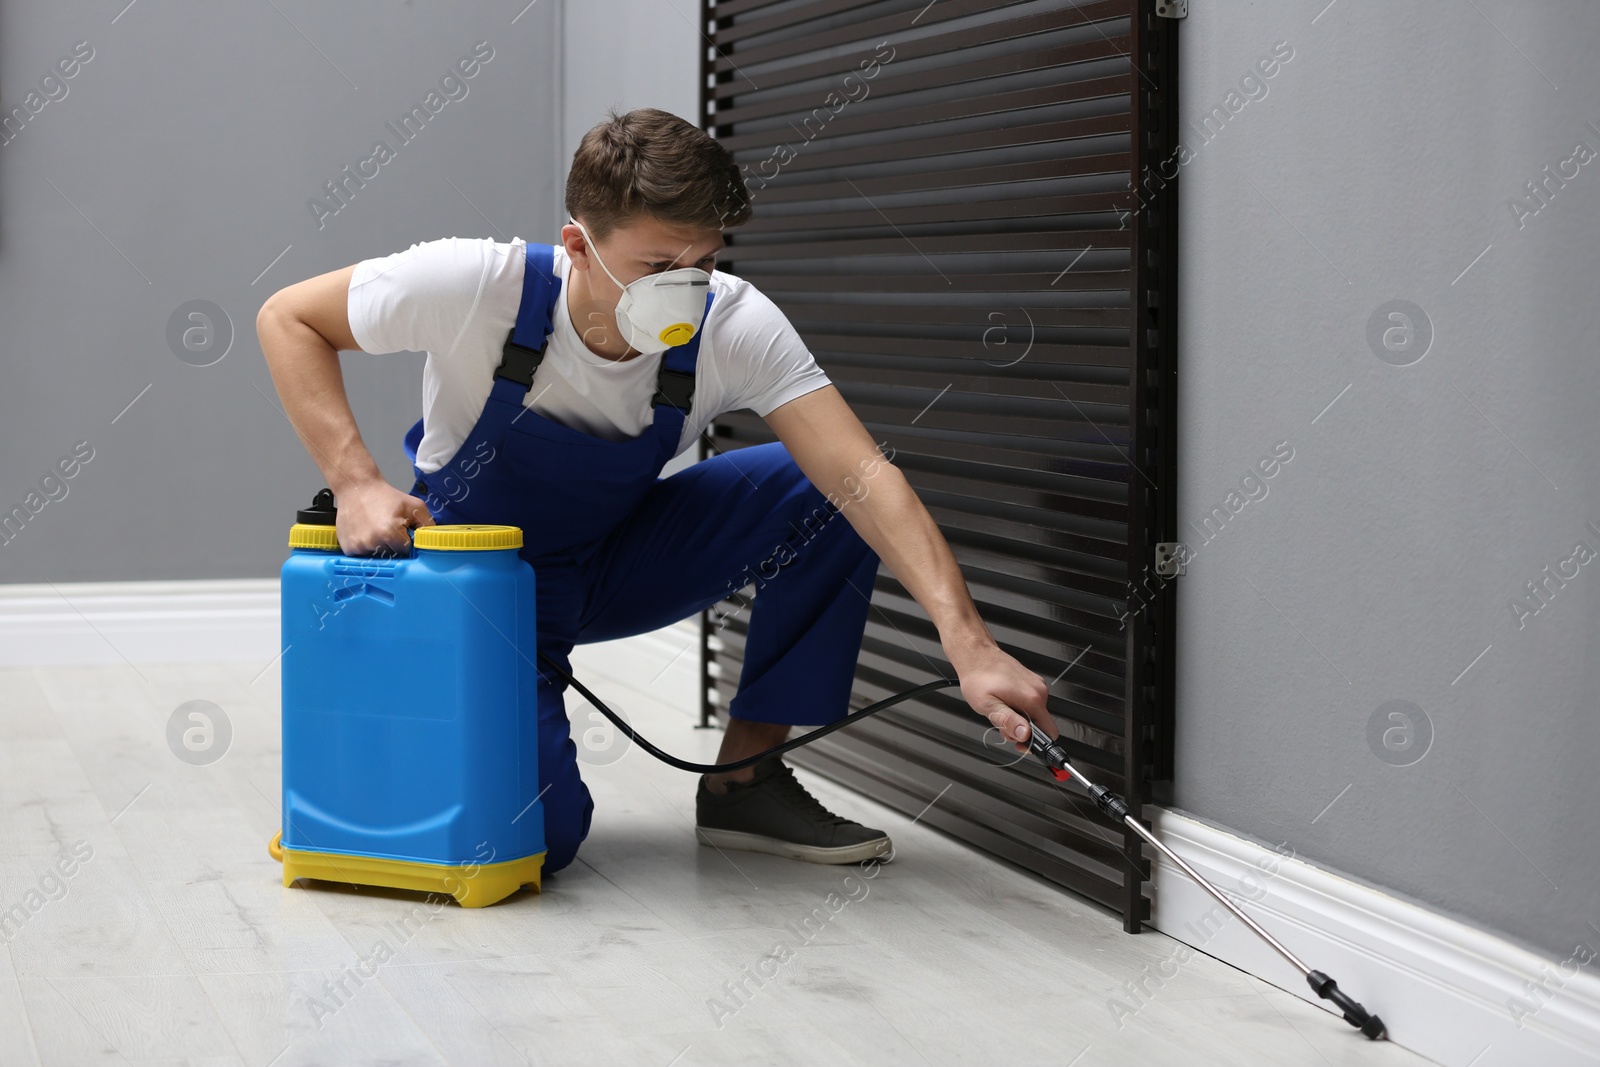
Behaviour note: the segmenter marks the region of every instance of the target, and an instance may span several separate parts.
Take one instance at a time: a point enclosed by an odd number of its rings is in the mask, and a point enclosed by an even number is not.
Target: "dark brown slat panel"
[[[1023,322],[996,322],[993,307],[973,308],[946,305],[898,305],[881,302],[869,306],[839,303],[814,303],[792,300],[785,302],[785,314],[793,322],[813,318],[881,324],[906,322],[919,324],[1000,326],[1021,327]],[[1131,325],[1131,312],[1124,308],[1065,308],[1031,307],[1026,309],[1027,324],[1036,327],[1093,328],[1126,328]],[[996,355],[993,360],[996,365],[1007,361],[1005,357]]]
[[[1024,457],[1020,462],[1037,464],[1039,468],[1080,477],[1108,480],[1126,486],[1129,472],[1126,456],[1104,446],[1091,449],[1053,439],[1008,438],[1002,439],[1005,447],[994,452]],[[969,443],[977,434],[970,430],[948,432],[941,438],[934,438],[920,432],[913,434],[907,431],[921,429],[898,423],[880,423],[877,439],[891,438],[903,442],[906,449],[930,455],[940,455],[943,446],[962,449],[955,455],[964,455],[966,450],[982,447]],[[776,439],[757,416],[747,410],[720,415],[713,428],[716,440],[747,444],[768,443]],[[1116,453],[1119,463],[1096,462],[1085,458],[1090,452]],[[1116,558],[1126,559],[1125,553],[1119,552]]]
[[[978,443],[971,439],[979,435],[970,433],[958,438],[906,434],[904,426],[887,426],[889,430],[900,432],[888,435],[899,454],[946,458],[986,464],[1001,469],[1018,468],[1031,471],[1044,471],[1062,476],[1111,483],[1125,487],[1128,476],[1127,460],[1117,464],[1090,464],[1082,460],[1047,451],[1028,451],[996,443]],[[1063,387],[1069,394],[1072,387]]]
[[[861,0],[819,0],[813,3],[795,6],[779,14],[763,16],[751,13],[737,19],[732,26],[717,31],[717,42],[731,51],[738,51],[733,46],[739,41],[751,36],[771,33],[809,21],[862,9]],[[734,7],[743,7],[746,12],[752,12],[773,4],[778,0],[758,0],[753,4],[747,2],[741,5],[738,0],[726,0],[709,8],[713,16],[718,15]],[[1022,0],[998,0],[1001,4],[1022,2]]]
[[[799,240],[787,242],[759,239],[730,241],[723,252],[738,262],[758,262],[763,259],[787,260],[833,256],[924,255],[990,253],[1004,254],[1043,251],[1082,252],[1086,245],[1102,249],[1123,249],[1129,246],[1130,235],[1127,231],[1107,230],[1047,230],[1028,232],[940,236],[919,234],[914,238],[902,236],[826,240]]]
[[[973,132],[949,133],[921,139],[880,142],[851,148],[818,149],[798,153],[783,164],[785,171],[794,174],[815,170],[977,152],[994,152],[1044,144],[1127,134],[1128,128],[1125,116],[1099,116],[1042,123],[1031,123]],[[761,160],[768,149],[758,148],[735,154],[735,158],[744,163]]]
[[[1053,623],[1069,629],[1075,642],[1107,649],[1112,660],[1121,630],[1117,617],[1075,606],[1048,603],[1039,598],[1023,598],[990,589],[975,575],[969,581],[974,600],[984,609],[1010,613],[1012,619],[1033,619],[1040,623]],[[921,610],[893,577],[882,570],[875,585],[874,604],[888,611],[892,605],[905,618],[918,618]],[[1067,658],[1064,650],[1061,658]],[[1120,668],[1112,668],[1120,674]]]
[[[830,360],[829,377],[846,395],[868,396],[864,388],[851,393],[850,386],[869,386],[893,387],[926,399],[915,410],[934,402],[943,403],[941,391],[959,381],[965,390],[988,397],[1025,398],[1063,404],[1067,398],[1077,405],[1115,405],[1120,401],[1125,404],[1128,387],[1056,381],[1044,381],[1018,376],[1006,379],[995,376],[962,375],[945,367],[924,370],[915,360],[906,357],[904,368],[861,368],[836,360]],[[932,395],[920,391],[932,389]]]
[[[1133,87],[1130,75],[1113,75],[1040,87],[1012,90],[956,100],[922,104],[901,104],[895,108],[860,114],[843,106],[836,112],[828,109],[829,115],[820,131],[807,137],[813,140],[889,130],[907,129],[920,125],[987,115],[1003,115],[1028,109],[1128,94]],[[770,144],[772,132],[783,132],[781,128],[720,138],[725,147],[736,152],[758,145]],[[742,124],[748,119],[736,108],[717,112],[718,124]],[[807,114],[806,119],[816,118],[820,105]]]
[[[984,391],[999,395],[1025,396],[1099,407],[1126,407],[1130,387],[1075,380],[1085,372],[1073,367],[1029,360],[1024,342],[994,342],[987,348],[975,340],[974,353],[966,357],[882,355],[828,351],[830,378],[836,382],[843,381],[943,388],[959,380],[966,391]],[[810,316],[794,315],[789,318],[798,329],[809,330]],[[885,306],[884,326],[896,325],[891,309]],[[987,355],[1003,356],[1012,350],[1020,354],[1010,359],[989,359]]]
[[[1088,554],[1047,547],[1035,541],[1020,541],[999,536],[964,530],[952,525],[945,534],[960,562],[994,567],[997,559],[1016,567],[1018,572],[1035,576],[1042,570],[1050,568],[1082,576],[1087,580],[1105,579],[1107,575],[1106,561]],[[1097,592],[1086,586],[1075,585],[1071,587],[1109,597],[1120,604],[1121,588],[1111,593]]]
[[[958,340],[886,338],[866,338],[837,334],[810,334],[805,338],[811,351],[819,356],[831,352],[858,352],[920,356],[971,358],[972,343]],[[1041,343],[1033,346],[1027,358],[1043,364],[1120,368],[1128,366],[1131,356],[1127,349],[1107,346],[1081,346]]]
[[[907,74],[885,74],[882,67],[872,83],[872,96],[889,97],[918,90],[1082,64],[1124,56],[1129,39],[1124,35],[1075,44],[1046,47],[1004,56],[971,60],[934,70]],[[841,59],[849,63],[844,73],[856,68],[858,61],[870,58],[875,52],[865,49],[857,56],[814,61],[788,69],[780,76],[763,73],[763,91],[836,75],[842,82]],[[814,87],[747,106],[745,120],[794,112],[803,115],[825,102],[830,91]],[[717,100],[728,99],[748,91],[740,82],[720,83],[712,96]],[[924,49],[911,50],[903,57],[897,45],[889,64],[897,60],[925,53]],[[1074,78],[1064,73],[1061,81],[1086,81],[1102,75],[1097,72]],[[714,125],[727,125],[720,115],[713,114]]]
[[[947,501],[965,496],[975,500],[993,499],[1000,495],[1006,504],[1015,508],[1037,508],[1044,512],[1065,512],[1125,524],[1128,513],[1127,504],[1078,496],[1065,492],[1031,489],[1015,483],[1007,483],[970,477],[958,477],[918,468],[913,460],[900,464],[903,470],[918,471],[914,481],[918,489],[942,494]],[[1107,591],[1106,596],[1116,595]]]
[[[1097,626],[1108,636],[1118,631],[1117,614],[1110,611],[1102,613],[1094,610],[1097,594],[1088,593],[1063,585],[1046,586],[1019,578],[1012,573],[987,570],[969,562],[963,569],[975,600],[987,603],[1006,604],[1021,609],[1038,611],[1061,617],[1071,614],[1079,618],[1094,619]]]
[[[965,453],[954,456],[943,456],[925,449],[901,448],[895,451],[893,459],[897,467],[914,483],[931,485],[925,479],[941,473],[975,483],[974,496],[992,495],[996,487],[1009,485],[1034,489],[1066,500],[1103,503],[1126,508],[1125,494],[1118,492],[1119,487],[1039,465],[1027,467],[1003,466],[981,461]],[[1100,514],[1125,525],[1125,519],[1114,518],[1125,511]],[[1125,572],[1123,567],[1109,568]],[[991,487],[987,495],[984,487]]]
[[[910,174],[874,177],[864,175],[845,181],[817,180],[803,172],[780,171],[770,179],[764,174],[746,172],[745,176],[754,202],[762,204],[800,202],[814,200],[852,199],[858,196],[952,189],[978,189],[999,184],[1104,173],[1105,159],[1129,158],[1119,152],[1100,155],[963,168],[942,168]]]
[[[1006,417],[1008,428],[1025,432],[1033,429],[1046,436],[1059,425],[1063,436],[1093,444],[1103,439],[1113,442],[1125,434],[1102,413],[1097,420],[1078,402],[1067,400],[1049,383],[1034,394],[1007,384],[1004,392],[985,390],[963,377],[936,389],[931,383],[920,386],[912,379],[888,386],[854,381],[847,374],[833,383],[848,400],[867,409],[905,409],[919,421],[926,417],[928,429],[941,428],[943,419],[955,420],[970,415]],[[962,428],[961,421],[952,421],[952,428]],[[888,338],[863,338],[870,341],[882,341]],[[964,387],[958,391],[952,388],[957,382]]]
[[[927,711],[895,707],[852,727],[883,735],[891,733],[908,738],[908,746],[924,755],[928,763],[936,762],[951,769],[967,768],[970,783],[1031,798],[1048,800],[1054,786],[1034,761],[1017,761],[1009,746],[1000,746],[987,721],[959,700],[945,706],[930,705]],[[869,655],[860,672],[862,706],[893,695],[904,668],[893,659]],[[1119,746],[1105,747],[1068,740],[1062,743],[1074,746],[1086,769],[1097,764],[1113,768],[1122,761]],[[1037,813],[1044,821],[1074,823],[1079,820],[1061,818],[1071,810],[1064,807],[1049,807]],[[1109,782],[1116,781],[1116,770],[1110,768],[1099,773]],[[979,754],[977,759],[966,758],[973,751]],[[995,763],[1007,763],[1011,767],[997,767]]]
[[[1126,295],[1132,272],[1121,270],[1085,272],[1033,273],[1029,272],[968,274],[946,272],[942,280],[944,293],[1025,292],[1029,289],[1051,289],[1052,279],[1059,282],[1052,292],[1109,290],[1116,294]],[[909,274],[821,272],[814,274],[798,274],[780,270],[761,271],[742,267],[728,272],[747,277],[765,292],[777,290],[864,293],[908,293],[929,291],[928,278],[938,275]]]
[[[991,634],[1050,685],[1049,706],[1068,750],[1087,772],[1137,805],[1149,796],[1152,648],[1131,585],[1152,551],[1152,440],[1171,429],[1150,418],[1156,338],[1170,336],[1170,263],[1146,254],[1153,221],[1168,221],[1167,202],[1133,186],[1137,165],[1177,129],[1171,94],[1151,81],[1147,60],[1172,45],[1129,0],[1105,0],[1051,11],[964,0],[914,10],[871,0],[818,0],[788,5],[735,0],[705,7],[715,50],[705,51],[705,124],[741,162],[757,209],[749,225],[731,234],[720,265],[770,296],[921,498],[943,531]],[[1133,931],[1149,912],[1140,842],[1046,778],[1033,760],[1007,770],[986,757],[982,722],[955,691],[940,691],[824,739],[794,757],[914,814],[949,786],[923,820],[1116,908]],[[950,670],[932,622],[891,573],[878,569],[850,704],[858,708]],[[707,713],[733,699],[752,606],[725,600],[726,623],[707,616]],[[871,102],[844,109],[827,95],[883,39],[896,49],[871,81]],[[774,440],[762,419],[741,411],[719,416],[706,440],[717,451]]]
[[[895,709],[870,718],[851,728],[864,743],[886,749],[892,743],[894,754],[943,775],[945,784],[969,790],[969,804],[1007,794],[1027,799],[1048,799],[1053,788],[1042,774],[1025,765],[1012,769],[986,762],[952,762],[946,756],[956,746],[975,746],[994,761],[1014,758],[1014,754],[983,743],[988,723],[967,710],[971,722],[963,721],[959,730],[941,725],[952,717],[931,718]],[[990,809],[1006,821],[1025,827],[1031,833],[1070,843],[1073,849],[1094,862],[1109,866],[1119,863],[1120,853],[1115,835],[1101,818],[1068,819],[1056,817],[1048,809],[1010,803]]]
[[[1047,14],[991,21],[979,27],[968,27],[936,35],[892,44],[889,58],[878,60],[884,64],[936,55],[951,58],[950,69],[958,70],[960,53],[1052,32]],[[821,77],[843,77],[877,55],[877,42],[864,42],[858,52],[814,59],[816,50],[801,48],[791,54],[798,61],[788,66],[762,70],[761,89],[765,91]],[[1081,54],[1083,58],[1102,58],[1108,55],[1125,55],[1131,40],[1126,33],[1112,35],[1103,33],[1094,40],[1060,47],[1085,49]],[[750,91],[743,84],[753,84],[751,80],[736,73],[733,61],[724,53],[713,59],[713,70],[719,75],[732,75],[736,80],[726,86],[737,93]],[[1109,11],[1115,0],[1108,0],[1100,5]],[[1049,48],[1036,48],[1032,54],[1044,53]],[[718,91],[718,99],[730,94]],[[1106,17],[1114,19],[1119,16],[1113,12]]]
[[[1102,760],[1115,770],[1123,748],[1118,694],[1104,691],[1108,688],[1119,688],[1118,680],[1088,672],[1075,665],[1069,673],[1079,681],[1058,680],[1051,688],[1050,707],[1063,731],[1068,731],[1084,749],[1098,751]],[[900,648],[905,632],[899,628],[906,617],[894,618],[895,630],[886,630],[876,619],[864,638],[859,665],[858,707],[899,691],[890,682],[882,682],[884,692],[873,694],[873,679],[901,678],[922,666]],[[1068,667],[1046,657],[1023,657],[1023,663],[1055,680]],[[951,697],[940,698],[941,708],[958,719],[972,713],[970,708]],[[730,646],[742,654],[743,642],[734,640]],[[937,643],[933,642],[933,655],[939,655]]]
[[[791,172],[774,157],[759,163],[753,172],[747,168],[744,173],[754,201],[768,211],[773,205],[798,204],[819,200],[852,200],[858,196],[948,190],[965,192],[967,200],[1001,185],[1015,185],[1028,192],[1023,182],[1105,175],[1125,167],[1130,157],[1124,150],[1096,154],[971,167],[945,167],[889,176],[864,175],[845,180],[819,179],[803,171]],[[769,175],[762,170],[771,161],[776,173]]]
[[[903,11],[851,23],[832,32],[849,34],[837,39],[834,44],[947,21],[988,10],[996,10],[1022,3],[1027,0],[946,0],[910,17]],[[833,15],[870,10],[859,0],[820,0],[763,18],[741,18],[736,25],[718,33],[718,44],[734,45],[741,41]],[[818,43],[815,36],[807,38],[803,29],[786,36],[780,44],[760,47],[777,50],[779,56],[800,53],[825,45]],[[739,58],[754,57],[759,48],[735,47],[728,50]]]
[[[732,19],[738,16],[748,16],[753,12],[779,4],[784,0],[720,0],[720,2],[704,4],[701,15],[707,20],[714,20]]]
[[[1092,557],[1081,554],[1052,558],[1047,551],[1034,544],[962,531],[953,527],[945,534],[959,563],[966,569],[1006,567],[1006,572],[1034,581],[1054,581],[1063,589],[1071,589],[1097,596],[1116,597],[1122,590],[1114,584],[1109,592],[1105,587],[1107,577]]]
[[[894,224],[901,226],[957,221],[963,222],[1025,218],[1069,217],[1077,214],[1118,213],[1135,208],[1135,197],[1130,191],[998,200],[984,204],[956,203],[892,207]],[[812,230],[820,227],[835,228],[884,225],[885,214],[874,208],[783,214],[759,213],[736,232],[743,238],[747,234]]]
[[[1075,693],[1072,697],[1084,706],[1068,713],[1091,712],[1084,719],[1104,728],[1115,729],[1114,720],[1095,720],[1093,713],[1105,712],[1115,716],[1115,693],[1109,693],[1126,668],[1117,653],[1118,631],[1111,627],[1100,633],[1075,632],[1056,652],[1046,654],[1038,652],[1038,642],[1063,628],[1048,624],[1043,613],[1018,613],[991,604],[980,587],[975,598],[986,611],[994,611],[996,624],[1028,625],[1035,638],[1013,649],[1019,660],[1044,671]],[[897,659],[916,672],[943,668],[944,652],[928,616],[890,574],[880,573],[875,581],[867,640],[862,641],[862,649],[873,649],[875,640],[883,644],[880,653]],[[920,697],[924,703],[967,710],[960,698],[951,693],[935,693]],[[1085,657],[1083,648],[1104,648],[1111,653]],[[1068,664],[1083,664],[1081,674],[1077,666],[1067,675],[1062,675]]]
[[[1120,633],[1116,619],[1070,606],[1048,603],[1039,598],[1017,596],[988,588],[974,576],[970,583],[974,600],[982,610],[998,609],[1009,610],[1016,617],[1028,616],[1078,627],[1081,634],[1088,635],[1088,644],[1115,643]],[[918,617],[908,609],[912,603],[909,596],[897,582],[880,574],[881,583],[875,585],[875,598],[881,597],[886,605],[897,597],[907,605],[908,610],[895,617],[897,622]]]
[[[949,55],[953,51],[1068,29],[1094,21],[1107,21],[1126,17],[1126,4],[1117,0],[1106,0],[1077,7],[1006,18],[986,23],[980,31],[966,28],[893,46],[895,59],[901,58],[900,49],[905,48],[910,59],[933,54]],[[901,12],[874,19],[807,33],[798,33],[779,41],[736,48],[717,57],[712,68],[719,73],[766,62],[810,54],[859,41],[869,48],[897,32],[913,28]],[[918,22],[922,27],[974,13],[993,12],[1003,9],[1007,4],[984,4],[975,0],[946,0],[946,4],[929,10],[940,12],[944,18]],[[784,68],[776,73],[785,74],[791,68]]]
[[[1033,453],[1037,465],[1035,469],[1048,470],[1077,480],[1086,486],[1079,495],[1095,499],[1101,498],[1101,491],[1108,486],[1126,486],[1127,465],[1102,463],[1050,453]],[[915,451],[903,450],[896,457],[912,455],[941,456],[940,446],[948,446],[964,455],[977,456],[978,448],[957,440],[944,441],[919,436],[914,441]],[[1077,546],[1060,545],[1126,562],[1126,554],[1121,542],[1110,542],[1111,548],[1107,550],[1107,542],[1086,540]],[[867,422],[868,427],[880,432],[873,434],[878,441],[890,439],[894,431],[902,428],[897,425]]]
[[[1094,707],[1116,700],[1082,686],[1075,692],[1090,699],[1090,703],[1078,703],[1053,691],[1052,709],[1063,724],[1064,741],[1087,768],[1094,767],[1105,785],[1121,788],[1118,779],[1122,740],[1110,731],[1120,730],[1120,716]],[[853,708],[857,708],[898,693],[906,668],[932,670],[905,647],[904,631],[873,623],[864,639]],[[977,753],[981,756],[985,753],[981,732],[985,724],[965,703],[936,693],[906,704],[912,708],[925,703],[927,711],[918,712],[895,709],[884,711],[876,721],[902,721],[915,714],[916,728],[925,736],[944,740],[958,752]],[[742,659],[748,624],[742,622],[725,627],[714,639],[723,652]],[[735,678],[721,677],[715,684],[725,703],[735,692]],[[933,661],[941,672],[948,669],[942,658]],[[1110,744],[1097,744],[1083,737],[1106,739]],[[1036,768],[1036,764],[1019,765],[1027,772]],[[933,656],[940,654],[934,642]],[[864,723],[850,729],[862,730]]]
[[[970,510],[970,503],[957,498],[947,500],[943,495],[929,491],[923,495],[924,502],[942,527],[950,530],[965,529],[996,536],[1012,536],[1021,541],[1024,533],[1030,539],[1052,544],[1065,549],[1114,560],[1125,559],[1127,554],[1125,541],[1109,535],[1098,536],[1047,524],[1052,513],[1040,512],[1028,514],[1011,507],[990,509],[1006,513],[998,515],[980,514]],[[960,507],[966,502],[969,508]]]
[[[1003,553],[990,546],[975,543],[958,537],[951,539],[952,549],[964,571],[986,568],[992,571],[1001,566],[1005,566],[1007,575],[1026,582],[1047,583],[1053,587],[1076,590],[1098,596],[1115,597],[1124,591],[1123,576],[1108,577],[1103,574],[1066,562],[1031,559],[1016,553]]]
[[[1051,709],[1060,720],[1070,720],[1081,727],[1080,743],[1087,750],[1095,750],[1108,764],[1120,759],[1123,750],[1120,679],[1113,685],[1084,673],[1082,682],[1059,682],[1051,689]],[[891,617],[876,622],[864,641],[858,666],[861,705],[900,691],[884,679],[902,679],[907,673],[930,669],[920,655],[905,654],[905,631],[899,627],[904,617],[893,617],[894,628],[885,629],[881,622],[889,622]],[[952,720],[969,726],[967,716],[976,714],[965,703],[952,696],[930,696],[930,706],[939,708]],[[1038,672],[1049,671],[1047,679],[1054,678],[1068,666],[1042,658],[1023,657],[1023,661]],[[885,690],[877,696],[869,692],[875,671]],[[929,659],[941,656],[936,641]],[[960,738],[948,737],[953,746],[963,744]],[[983,755],[981,748],[972,748],[972,753]],[[1119,690],[1115,693],[1104,692],[1107,687]],[[944,668],[942,657],[933,660]]]
[[[988,772],[993,766],[993,750],[984,746],[983,733],[988,724],[960,699],[944,695],[954,690],[942,690],[881,713],[883,718],[927,736],[940,736],[952,746],[939,756],[954,766],[968,765]],[[894,645],[895,633],[873,624],[863,644],[866,658],[859,668],[852,710],[897,694],[909,663],[905,649]],[[1080,741],[1068,736],[1062,742],[1080,764],[1108,787],[1120,790],[1124,784],[1120,776],[1122,756],[1115,746],[1108,747]],[[1056,706],[1057,716],[1073,724],[1073,714],[1086,710],[1063,702]],[[1037,765],[1021,767],[1024,780],[1037,770]],[[851,726],[852,731],[866,727],[872,720]],[[1055,808],[1043,814],[1057,816],[1063,809]]]
[[[1122,911],[1122,894],[1114,881],[1083,869],[1070,853],[1049,854],[1018,841],[1013,834],[994,830],[988,821],[980,822],[967,815],[967,806],[942,801],[924,814],[920,821],[953,835],[1038,874],[1089,899],[1117,911]],[[915,816],[942,785],[933,781],[934,775],[925,775],[915,791],[906,785],[905,768],[892,754],[869,757],[826,738],[811,747],[794,761],[868,794],[906,814]],[[1137,919],[1144,922],[1150,918],[1150,901],[1145,897]]]
[[[963,430],[971,426],[971,415],[940,403],[928,410],[927,414],[918,416],[918,405],[910,403],[890,407],[860,395],[846,383],[840,390],[860,418],[902,423],[916,416],[918,425],[931,429]],[[1074,418],[1070,423],[1055,419],[1011,415],[1005,419],[1008,431],[1023,434],[1032,433],[1042,437],[1050,436],[1053,431],[1064,429],[1073,435],[1071,439],[1094,448],[1105,448],[1095,427],[1084,421]],[[1003,406],[997,404],[988,414],[997,413]],[[1064,403],[1063,409],[1071,411]]]
[[[904,470],[934,517],[947,532],[962,531],[1000,540],[1012,540],[1017,546],[1019,555],[1025,552],[1024,546],[1034,544],[1111,560],[1126,561],[1124,534],[1101,531],[1083,532],[1081,523],[1060,511],[1034,508],[998,500],[984,503],[984,513],[972,510],[981,500],[955,493],[947,493],[923,483],[913,456],[896,447],[895,463]],[[720,431],[730,429],[727,423],[737,419],[749,423],[759,423],[752,415],[723,416]],[[747,443],[764,443],[774,439],[770,434],[763,434]],[[719,431],[718,439],[725,440],[725,435]],[[851,405],[859,411],[861,405]]]

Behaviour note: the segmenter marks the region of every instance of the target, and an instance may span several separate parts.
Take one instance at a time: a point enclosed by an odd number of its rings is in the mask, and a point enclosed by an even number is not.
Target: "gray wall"
[[[1184,135],[1195,153],[1183,168],[1180,523],[1197,552],[1181,587],[1176,806],[1564,958],[1579,940],[1600,944],[1600,839],[1596,678],[1600,564],[1572,563],[1535,616],[1512,609],[1544,567],[1569,559],[1580,540],[1600,552],[1600,490],[1596,286],[1600,252],[1600,158],[1584,166],[1531,217],[1509,206],[1548,163],[1554,172],[1580,142],[1600,151],[1599,7],[1583,2],[1381,5],[1374,0],[1272,4],[1199,0],[1182,29]],[[1389,300],[1410,300],[1432,321],[1431,348],[1395,353],[1367,341],[1369,317]],[[1295,55],[1274,77],[1228,104],[1227,93],[1282,39]],[[1432,726],[1430,746],[1387,714],[1369,741],[1369,721],[1387,701],[1409,701]],[[1293,460],[1233,499],[1242,477],[1280,441],[1293,448]],[[1200,119],[1218,105],[1228,116],[1200,134]]]
[[[670,112],[700,126],[699,77],[700,51],[708,47],[691,20],[699,11],[699,0],[585,0],[567,5],[563,12],[564,91],[559,159],[562,188],[572,157],[584,133],[605,118],[608,107],[623,111],[650,106]],[[697,460],[696,449],[692,448],[668,463],[663,473],[670,474]],[[565,222],[565,207],[558,205],[557,225]],[[557,240],[554,232],[545,240]]]
[[[38,110],[8,130],[0,152],[0,328],[0,510],[33,502],[37,511],[0,550],[0,582],[274,576],[294,512],[324,482],[283,415],[253,331],[256,311],[271,292],[294,281],[438,237],[533,236],[554,232],[558,174],[560,5],[464,2],[399,5],[370,1],[329,5],[304,0],[248,5],[110,2],[89,4],[0,6],[0,112]],[[410,471],[399,438],[420,412],[421,355],[344,356],[346,383],[364,437],[393,483],[408,487]],[[232,347],[212,365],[220,345],[182,361],[168,340],[169,318],[193,300],[210,301],[232,322]],[[355,169],[381,137],[395,153],[321,225],[307,204],[347,165]],[[94,454],[70,479],[39,483],[82,440]],[[39,84],[81,40],[94,52],[70,79]],[[494,51],[470,79],[439,83],[482,40]],[[435,112],[408,143],[389,131],[415,103]]]
[[[624,111],[639,107],[661,108],[699,126],[699,62],[701,50],[709,47],[690,20],[700,11],[697,0],[586,0],[568,5],[564,13],[564,102],[560,160],[563,177],[584,132],[603,119],[608,106]]]

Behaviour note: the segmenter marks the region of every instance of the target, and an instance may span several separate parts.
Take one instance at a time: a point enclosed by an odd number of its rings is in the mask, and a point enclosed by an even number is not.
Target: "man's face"
[[[646,214],[617,229],[598,242],[597,254],[616,281],[612,280],[596,261],[582,230],[570,223],[563,227],[562,236],[573,266],[585,271],[589,292],[596,303],[607,308],[614,307],[621,296],[621,287],[647,275],[687,267],[696,267],[709,273],[715,269],[716,254],[724,245],[722,230],[668,223]]]

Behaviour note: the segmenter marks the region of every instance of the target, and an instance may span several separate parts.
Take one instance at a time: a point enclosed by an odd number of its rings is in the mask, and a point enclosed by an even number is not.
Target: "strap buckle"
[[[692,404],[695,386],[695,374],[691,371],[677,370],[663,366],[658,373],[657,388],[652,398],[652,405],[665,404],[687,414]]]
[[[545,345],[535,350],[516,343],[508,333],[503,349],[502,359],[495,372],[495,377],[508,379],[520,384],[526,389],[531,387],[534,375],[544,356]]]

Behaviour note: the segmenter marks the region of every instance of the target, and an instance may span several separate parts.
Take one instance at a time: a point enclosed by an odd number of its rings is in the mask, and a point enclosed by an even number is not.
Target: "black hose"
[[[637,732],[584,685],[544,652],[537,653],[545,664],[606,716],[625,736],[661,761],[681,770],[707,774],[732,772],[752,766],[763,760],[812,742],[838,729],[855,723],[866,717],[912,698],[937,689],[960,686],[957,679],[941,678],[887,698],[821,727],[753,756],[724,764],[701,764],[683,760],[660,749]]]

